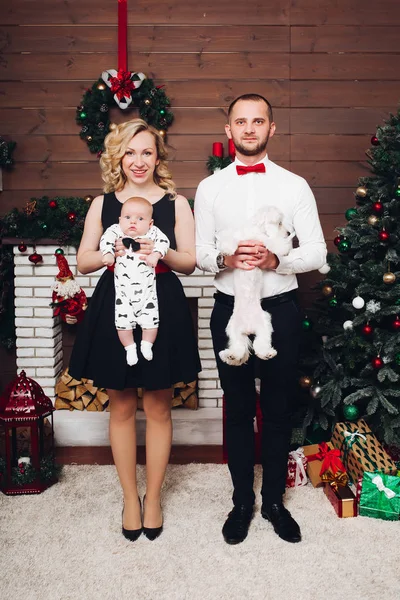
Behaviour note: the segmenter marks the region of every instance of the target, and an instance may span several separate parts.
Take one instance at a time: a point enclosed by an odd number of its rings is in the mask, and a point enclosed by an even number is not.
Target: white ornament
[[[353,322],[350,320],[348,320],[343,323],[343,327],[345,330],[349,330],[353,328]]]
[[[331,269],[331,267],[327,264],[329,263],[325,263],[318,271],[322,274],[327,274]]]
[[[373,313],[373,314],[380,311],[381,307],[381,303],[373,300],[370,300],[366,305],[366,307],[367,311]]]
[[[364,307],[365,303],[364,299],[362,297],[358,296],[354,298],[352,302],[353,307],[357,309],[361,309]]]

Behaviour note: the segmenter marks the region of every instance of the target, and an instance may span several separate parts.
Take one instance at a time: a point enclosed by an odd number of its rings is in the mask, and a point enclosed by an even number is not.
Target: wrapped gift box
[[[286,481],[286,487],[293,487],[306,485],[308,481],[307,476],[306,470],[307,464],[307,459],[304,454],[303,448],[300,447],[296,450],[290,452],[288,462],[288,469]]]
[[[315,457],[319,454],[322,455],[327,452],[332,451],[333,447],[331,443],[323,443],[319,444],[314,444],[302,447],[307,460],[307,474],[311,482],[314,487],[320,487],[324,485],[326,481],[336,479],[333,475],[331,478],[327,472],[324,478],[321,474],[321,469],[323,465],[323,460]],[[341,467],[342,472],[337,474],[345,485],[348,479],[345,473],[345,468],[337,456],[333,457],[333,462]]]
[[[396,474],[397,470],[396,465],[386,452],[381,444],[373,434],[364,420],[360,420],[355,423],[349,422],[336,423],[331,440],[332,445],[342,450],[343,456],[344,464],[351,480],[356,484],[365,471],[372,472],[377,471],[392,475]]]
[[[356,498],[354,494],[348,486],[341,486],[335,487],[330,484],[325,484],[324,488],[324,492],[334,508],[336,513],[340,518],[353,517],[357,516],[357,507]]]
[[[387,520],[392,520],[396,521],[400,519],[400,477],[388,475],[383,473],[376,473],[364,472],[362,480],[360,497],[359,502],[359,515]]]

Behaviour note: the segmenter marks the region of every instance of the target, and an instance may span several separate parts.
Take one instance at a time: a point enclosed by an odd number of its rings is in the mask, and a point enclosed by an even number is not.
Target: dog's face
[[[283,219],[283,215],[277,208],[273,206],[269,206],[258,213],[258,218],[257,220],[259,224],[269,238],[274,238],[279,237],[284,238],[289,236],[288,232],[282,223]]]

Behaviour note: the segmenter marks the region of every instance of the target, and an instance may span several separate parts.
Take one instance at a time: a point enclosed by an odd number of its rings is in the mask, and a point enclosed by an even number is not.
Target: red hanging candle
[[[220,142],[214,142],[212,146],[212,155],[219,158],[223,158],[223,144]]]
[[[232,161],[234,160],[235,156],[236,153],[234,144],[232,139],[229,139],[228,142],[228,153]]]

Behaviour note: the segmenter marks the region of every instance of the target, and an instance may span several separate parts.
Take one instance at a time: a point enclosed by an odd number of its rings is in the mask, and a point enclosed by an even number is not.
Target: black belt
[[[297,296],[296,289],[273,296],[264,298],[261,299],[261,305],[264,310],[267,310],[272,307],[292,301],[297,301]],[[229,295],[219,291],[214,294],[215,300],[220,303],[228,306],[232,308],[234,307],[234,296]]]

